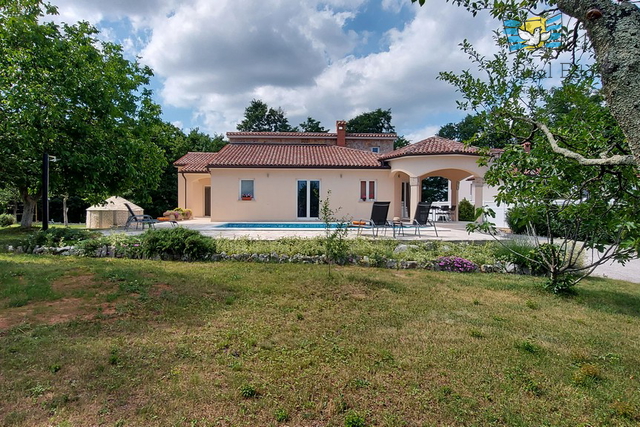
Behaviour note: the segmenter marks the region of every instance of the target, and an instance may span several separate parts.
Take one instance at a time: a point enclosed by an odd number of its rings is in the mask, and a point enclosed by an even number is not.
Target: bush
[[[95,257],[99,249],[109,246],[109,241],[107,237],[100,237],[98,238],[85,240],[81,241],[76,244],[76,252],[78,256],[91,257]]]
[[[474,221],[474,206],[465,198],[459,203],[458,210],[458,221]]]
[[[503,241],[497,248],[495,252],[496,259],[505,262],[513,264],[521,268],[531,269],[531,262],[530,258],[534,255],[537,247],[534,241],[520,236],[512,239]]]
[[[506,222],[514,234],[528,234],[530,230],[527,227],[532,226],[537,235],[547,235],[547,227],[544,216],[541,212],[534,212],[527,206],[516,206],[509,209],[506,214]]]
[[[99,234],[85,229],[61,228],[55,227],[57,228],[51,228],[45,231],[39,231],[30,235],[23,244],[23,246],[27,247],[29,252],[33,250],[36,246],[57,247],[61,247],[74,244],[80,241],[91,239],[99,235]]]
[[[204,260],[216,252],[216,245],[214,240],[208,237],[201,235],[198,231],[180,227],[173,228],[148,230],[142,237],[141,242],[141,251],[144,256],[152,258],[157,256],[163,259],[175,260],[178,259],[185,259],[191,261],[200,260]]]
[[[0,217],[0,227],[7,227],[13,225],[15,222],[15,218],[13,215],[7,214],[1,214]]]
[[[81,241],[76,245],[76,249],[79,256],[84,256],[89,257],[100,256],[98,249],[111,249],[112,256],[137,259],[142,257],[141,237],[137,236],[128,236],[125,234],[112,234],[112,235]]]

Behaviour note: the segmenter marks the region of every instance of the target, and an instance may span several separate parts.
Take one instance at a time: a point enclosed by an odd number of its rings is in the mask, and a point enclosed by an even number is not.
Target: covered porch
[[[434,136],[391,152],[380,157],[390,166],[390,176],[394,182],[393,216],[409,220],[414,220],[417,202],[431,202],[433,206],[449,208],[444,218],[448,220],[457,220],[459,203],[464,198],[470,201],[475,208],[493,204],[496,190],[485,185],[484,176],[489,167],[478,164],[482,154],[478,148],[437,136]],[[447,180],[446,200],[429,193],[424,184],[425,179],[440,177]]]

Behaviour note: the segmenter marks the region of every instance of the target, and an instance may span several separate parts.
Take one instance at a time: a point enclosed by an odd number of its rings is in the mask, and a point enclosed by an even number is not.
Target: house
[[[475,206],[483,205],[485,189],[483,178],[486,168],[477,164],[480,155],[477,148],[439,137],[432,137],[396,150],[392,149],[396,134],[346,133],[346,121],[337,121],[335,133],[266,132],[227,132],[229,144],[217,153],[190,152],[174,163],[178,170],[178,200],[181,207],[191,209],[196,217],[209,217],[213,222],[236,221],[247,222],[316,220],[319,216],[321,200],[326,198],[330,189],[330,204],[333,209],[340,207],[339,215],[359,219],[370,218],[372,201],[391,201],[389,217],[410,218],[414,213],[416,201],[420,201],[422,180],[427,177],[442,176],[449,180],[449,204],[458,206],[460,182],[470,185]]]

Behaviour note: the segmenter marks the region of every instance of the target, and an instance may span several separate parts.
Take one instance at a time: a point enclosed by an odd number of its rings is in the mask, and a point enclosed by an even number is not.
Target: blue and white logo
[[[504,31],[508,39],[510,51],[516,51],[521,49],[534,50],[545,48],[559,48],[561,45],[561,31],[562,25],[561,18],[561,14],[557,14],[548,18],[540,16],[530,18],[523,22],[516,20],[508,20],[504,21]]]

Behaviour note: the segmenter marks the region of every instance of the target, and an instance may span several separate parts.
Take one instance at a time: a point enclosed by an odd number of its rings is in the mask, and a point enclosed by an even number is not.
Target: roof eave
[[[386,161],[393,160],[404,157],[427,156],[434,156],[453,155],[470,156],[481,157],[483,154],[475,153],[470,153],[448,152],[444,152],[440,153],[409,153],[401,154],[390,157],[382,157],[379,159]]]

